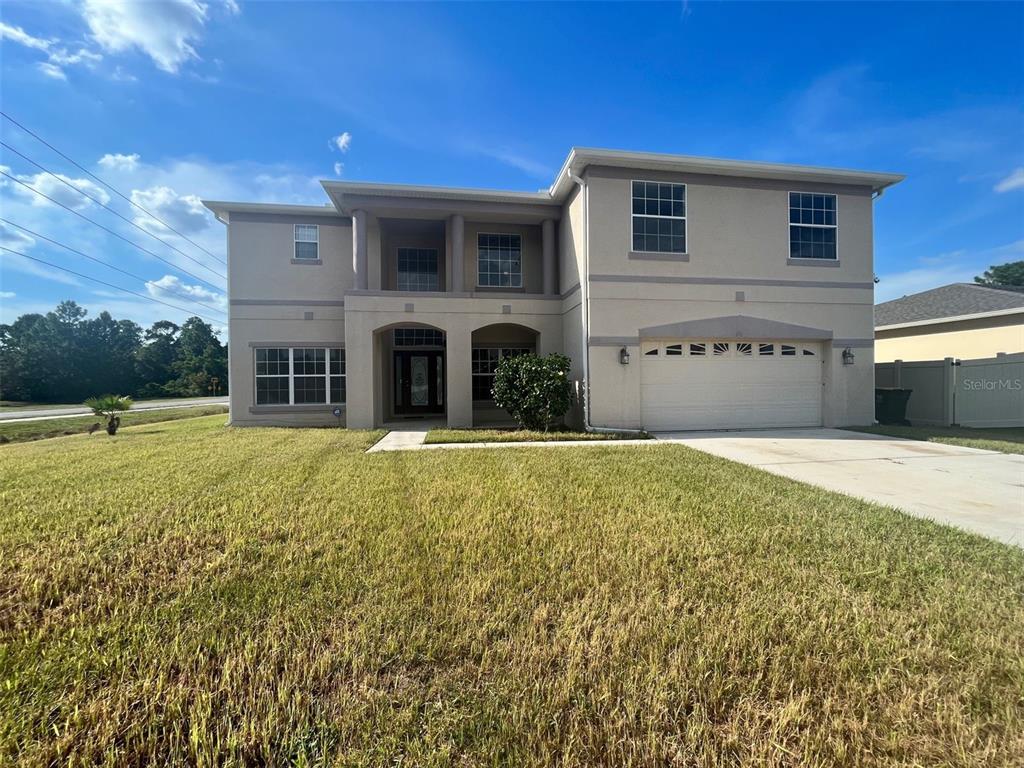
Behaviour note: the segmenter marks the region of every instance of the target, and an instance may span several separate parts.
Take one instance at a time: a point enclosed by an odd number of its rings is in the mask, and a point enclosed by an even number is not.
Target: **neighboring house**
[[[1024,289],[994,287],[968,283],[955,283],[883,303],[875,306],[875,357],[877,362],[940,360],[947,357],[973,359],[992,357],[1000,353],[1024,353]]]
[[[568,355],[579,405],[568,419],[578,426],[658,430],[868,424],[874,419],[872,201],[900,175],[608,150],[572,149],[549,190],[526,192],[323,181],[330,203],[323,207],[221,202],[204,203],[228,226],[231,412],[232,424],[331,424],[337,407],[349,427],[367,428],[410,417],[439,417],[455,428],[507,420],[490,399],[490,385],[499,359],[525,351]]]

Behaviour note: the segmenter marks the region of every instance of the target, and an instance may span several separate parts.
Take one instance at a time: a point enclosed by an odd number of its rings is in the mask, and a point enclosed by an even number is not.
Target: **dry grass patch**
[[[364,454],[380,433],[331,430],[231,429],[214,417],[125,430],[115,440],[63,439],[0,450],[4,514],[0,516],[0,757],[30,764],[271,763],[370,765],[834,765],[1010,765],[1024,753],[1024,553],[1011,547],[796,483],[678,446]]]

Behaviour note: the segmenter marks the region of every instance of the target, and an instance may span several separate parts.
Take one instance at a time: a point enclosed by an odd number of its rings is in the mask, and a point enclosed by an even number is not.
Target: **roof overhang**
[[[225,223],[230,213],[249,213],[315,216],[332,216],[337,217],[341,215],[332,204],[325,204],[320,206],[259,203],[249,203],[224,201],[202,200],[202,204],[208,209],[213,212],[217,219]]]
[[[741,161],[680,155],[574,147],[570,152],[549,191],[552,199],[561,200],[571,191],[573,183],[571,176],[581,176],[588,165],[685,173],[699,173],[712,175],[770,179],[787,181],[853,185],[869,187],[877,193],[903,180],[904,176],[899,174],[861,171],[822,167],[749,161]]]
[[[457,213],[471,217],[475,216],[500,220],[533,222],[548,218],[561,218],[561,208],[546,191],[536,192],[522,192],[474,188],[465,188],[325,180],[320,183],[340,213],[348,214],[357,209],[370,211],[379,217],[438,218]]]
[[[875,331],[885,331],[951,323],[1009,316],[1017,314],[1024,314],[1024,306],[985,312],[915,321],[875,326]]]

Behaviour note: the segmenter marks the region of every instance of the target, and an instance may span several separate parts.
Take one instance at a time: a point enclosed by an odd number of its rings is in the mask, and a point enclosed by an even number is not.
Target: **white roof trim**
[[[518,203],[551,204],[555,202],[547,191],[529,192],[514,191],[480,188],[465,188],[424,185],[390,184],[385,183],[324,180],[320,182],[327,193],[333,197],[332,193],[357,195],[436,199],[471,200],[490,202],[507,202]]]
[[[224,201],[202,200],[202,204],[219,217],[223,213],[245,212],[296,215],[332,216],[336,217],[340,216],[334,205],[327,203],[321,206],[266,203],[253,203]]]
[[[1024,307],[1017,307],[985,312],[915,321],[880,326],[876,326],[875,331],[893,330],[923,326],[997,317],[1018,314],[1024,314]]]
[[[552,197],[559,198],[571,189],[570,171],[578,176],[587,165],[599,165],[647,170],[661,170],[679,172],[704,173],[714,175],[870,186],[875,192],[902,181],[905,177],[899,174],[861,171],[835,168],[751,161],[741,161],[682,155],[574,147],[570,152],[549,191]]]
[[[202,201],[205,206],[216,213],[254,212],[311,215],[337,215],[344,195],[395,197],[500,203],[539,204],[561,204],[573,188],[570,172],[578,176],[589,164],[640,170],[659,170],[683,173],[700,173],[721,176],[773,179],[781,181],[855,185],[869,187],[876,192],[904,180],[904,175],[800,165],[732,160],[681,155],[574,147],[570,151],[549,189],[531,192],[491,189],[326,180],[320,182],[333,204],[322,207],[212,201]]]

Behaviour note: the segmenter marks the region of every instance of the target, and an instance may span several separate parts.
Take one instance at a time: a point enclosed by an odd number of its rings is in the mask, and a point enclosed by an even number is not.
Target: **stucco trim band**
[[[230,299],[230,306],[319,306],[344,307],[344,300],[302,300],[280,299]]]
[[[874,339],[833,339],[832,342],[833,347],[869,348],[874,346]]]
[[[726,338],[757,339],[832,340],[833,332],[829,330],[804,326],[761,318],[739,315],[700,319],[643,328],[639,332],[640,338]]]
[[[873,289],[874,284],[870,282],[785,280],[775,279],[747,278],[682,277],[677,276],[623,275],[595,274],[590,277],[591,282],[620,283],[659,283],[717,285],[750,285],[784,287],[830,288]]]

